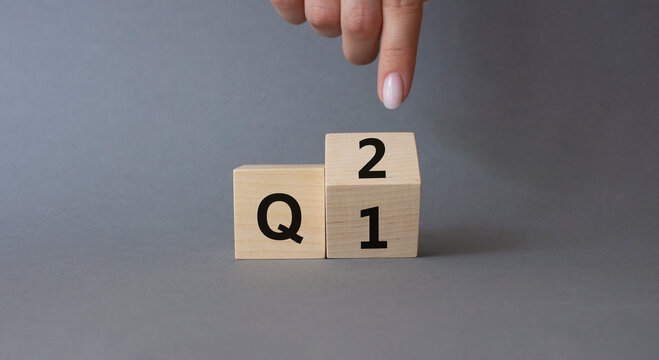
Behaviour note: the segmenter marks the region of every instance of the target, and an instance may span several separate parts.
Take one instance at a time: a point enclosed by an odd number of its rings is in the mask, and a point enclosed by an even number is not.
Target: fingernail
[[[403,83],[402,76],[398,73],[393,72],[387,75],[384,80],[382,92],[383,96],[383,102],[385,107],[389,109],[395,109],[399,107],[402,102],[403,98]]]

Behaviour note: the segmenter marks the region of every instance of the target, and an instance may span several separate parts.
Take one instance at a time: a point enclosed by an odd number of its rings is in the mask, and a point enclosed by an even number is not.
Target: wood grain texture
[[[418,252],[420,197],[421,183],[414,133],[351,133],[349,134],[327,134],[326,139],[325,189],[326,196],[327,258],[412,257],[416,257]],[[374,156],[375,148],[371,146],[365,146],[360,149],[359,142],[367,138],[378,138],[385,144],[384,157],[371,169],[375,171],[386,171],[386,178],[359,178],[358,172]],[[378,223],[379,241],[387,241],[387,248],[363,249],[362,242],[369,241],[370,221],[368,216],[363,217],[361,210],[378,207]]]
[[[236,259],[300,259],[325,258],[324,165],[247,165],[234,169],[234,211],[235,255]],[[298,234],[304,238],[299,244],[291,240],[272,240],[263,234],[258,226],[257,214],[259,205],[264,198],[273,193],[283,193],[292,196],[300,206],[302,217],[301,225]],[[290,207],[282,202],[274,202],[267,211],[267,222],[273,231],[278,232],[278,225],[290,226],[292,216]]]

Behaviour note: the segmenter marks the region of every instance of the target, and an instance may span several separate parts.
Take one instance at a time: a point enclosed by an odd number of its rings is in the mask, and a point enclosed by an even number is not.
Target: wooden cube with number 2
[[[326,135],[325,160],[326,245],[328,258],[416,257],[418,250],[420,195],[421,181],[414,133],[343,133]]]

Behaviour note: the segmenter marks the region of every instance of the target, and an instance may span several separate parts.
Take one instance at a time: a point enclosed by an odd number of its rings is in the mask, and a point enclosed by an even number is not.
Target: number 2
[[[376,171],[370,170],[383,158],[385,151],[385,147],[384,143],[380,140],[376,138],[366,138],[359,142],[360,149],[366,146],[370,145],[375,147],[375,153],[373,157],[370,161],[365,164],[363,168],[359,170],[358,176],[360,179],[365,178],[386,178],[386,171],[382,170]]]

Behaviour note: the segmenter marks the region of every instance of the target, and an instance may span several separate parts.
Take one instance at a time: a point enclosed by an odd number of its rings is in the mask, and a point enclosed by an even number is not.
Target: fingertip
[[[322,36],[333,38],[341,35],[341,19],[340,6],[339,2],[318,0],[309,0],[304,2],[305,10],[305,15],[312,29]]]
[[[404,100],[404,81],[402,75],[396,72],[392,72],[386,75],[382,83],[382,87],[381,91],[382,95],[381,99],[384,106],[388,109],[392,110],[396,109],[401,105]]]
[[[343,52],[345,57],[347,61],[354,65],[367,65],[372,63],[377,57],[377,49],[373,52],[369,53],[362,53],[356,54],[358,53],[351,52],[344,50]]]
[[[306,18],[303,14],[300,18],[290,19],[287,20],[288,23],[294,25],[300,25],[305,23],[306,22]]]
[[[288,23],[292,25],[300,25],[305,23],[306,22],[306,18],[304,17],[296,19],[285,19],[287,22]]]
[[[304,23],[306,19],[304,11],[304,4],[303,0],[271,0],[271,2],[277,12],[284,20],[290,24],[297,25]]]

